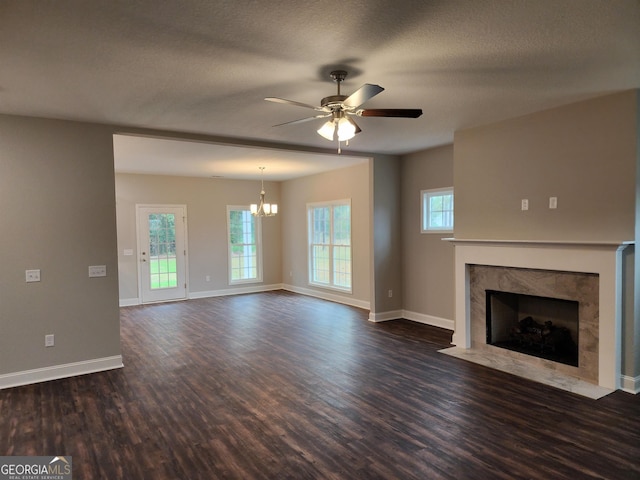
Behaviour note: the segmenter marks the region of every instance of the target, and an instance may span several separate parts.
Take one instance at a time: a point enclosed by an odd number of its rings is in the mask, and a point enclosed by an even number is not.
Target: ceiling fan
[[[274,97],[266,97],[267,101],[292,105],[312,109],[319,113],[314,116],[279,124],[274,126],[290,125],[323,118],[329,119],[316,131],[326,139],[331,141],[338,140],[338,153],[342,153],[340,145],[342,141],[346,142],[362,131],[352,117],[356,116],[365,117],[380,117],[417,118],[422,115],[422,109],[366,109],[360,108],[364,103],[384,90],[382,86],[371,84],[365,84],[349,96],[341,95],[340,83],[347,77],[347,72],[343,70],[335,70],[330,73],[331,78],[337,83],[337,94],[323,98],[320,102],[320,106],[315,106],[295,101]]]

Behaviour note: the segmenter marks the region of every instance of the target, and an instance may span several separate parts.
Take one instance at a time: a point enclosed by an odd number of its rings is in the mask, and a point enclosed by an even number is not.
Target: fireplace
[[[532,367],[545,367],[593,383],[598,382],[599,328],[599,275],[591,273],[475,264],[467,265],[469,298],[469,323],[472,348],[487,351],[496,356],[513,358],[530,363]],[[572,340],[579,346],[571,360],[560,361],[549,348],[544,351],[535,345],[535,330],[544,328],[547,321],[551,321],[553,325],[573,330]],[[487,341],[491,324],[486,319],[493,316],[489,309],[497,310],[499,322],[493,325],[504,341],[504,330],[508,330],[507,335],[521,328],[523,336],[516,338],[510,349],[503,344],[497,345]],[[491,301],[487,302],[487,291],[500,293]],[[501,327],[507,320],[514,323]],[[530,341],[526,338],[531,334]]]
[[[447,239],[455,245],[455,325],[451,353],[465,358],[482,357],[488,365],[498,369],[516,367],[519,374],[536,380],[542,376],[566,379],[568,388],[573,379],[611,391],[621,387],[622,344],[621,340],[622,268],[622,252],[629,243],[603,242],[554,242],[550,241]],[[487,342],[487,290],[577,302],[578,321],[576,326],[567,326],[564,320],[556,320],[559,326],[578,332],[571,335],[578,348],[577,361],[561,362],[493,345]],[[533,320],[544,325],[546,320],[539,321]]]
[[[486,290],[486,344],[568,365],[578,367],[579,357],[579,305],[578,301],[492,290]]]

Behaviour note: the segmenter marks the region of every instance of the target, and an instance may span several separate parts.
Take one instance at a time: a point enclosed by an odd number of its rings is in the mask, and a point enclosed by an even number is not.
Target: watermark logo
[[[0,480],[72,480],[72,457],[68,456],[18,456],[10,457],[0,457]]]

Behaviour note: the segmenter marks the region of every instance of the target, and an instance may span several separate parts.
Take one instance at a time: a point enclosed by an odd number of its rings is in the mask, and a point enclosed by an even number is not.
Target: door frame
[[[136,253],[137,267],[137,281],[139,304],[145,304],[160,303],[174,301],[179,301],[188,299],[189,293],[189,287],[188,254],[189,250],[188,246],[187,209],[187,204],[145,204],[135,204],[136,230],[136,243],[137,249]],[[184,248],[185,292],[184,297],[165,300],[143,301],[143,296],[141,260],[141,253],[142,249],[140,227],[140,211],[144,208],[148,208],[161,210],[164,209],[182,209],[183,213],[183,227]],[[144,246],[145,250],[149,247]]]

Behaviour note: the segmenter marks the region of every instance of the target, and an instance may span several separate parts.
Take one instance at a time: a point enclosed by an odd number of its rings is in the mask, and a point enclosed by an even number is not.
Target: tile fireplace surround
[[[521,376],[528,376],[521,365],[531,366],[531,379],[537,380],[540,371],[547,371],[557,375],[563,375],[611,391],[620,388],[622,304],[622,252],[629,243],[602,243],[447,239],[455,245],[455,329],[452,340],[461,358],[484,357],[486,365],[498,364],[502,361],[518,363]],[[578,300],[580,304],[579,367],[573,367],[486,344],[485,289],[501,290],[534,295]]]

